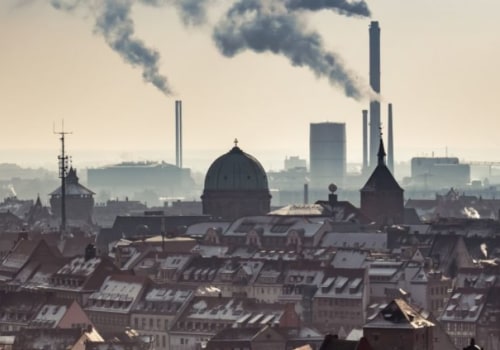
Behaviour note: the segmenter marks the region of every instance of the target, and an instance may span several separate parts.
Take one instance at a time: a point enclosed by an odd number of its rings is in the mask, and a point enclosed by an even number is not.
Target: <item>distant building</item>
[[[92,217],[94,206],[94,201],[93,196],[95,193],[79,183],[79,179],[75,168],[70,168],[65,180],[65,193],[66,217],[69,221],[73,220],[75,221],[92,222]],[[61,217],[61,204],[62,190],[60,186],[50,194],[50,202],[52,213],[57,217]]]
[[[88,184],[98,192],[103,191],[114,197],[119,196],[131,196],[135,199],[142,201],[147,200],[157,205],[160,197],[184,197],[192,194],[195,185],[191,175],[190,169],[182,168],[163,162],[125,162],[119,164],[106,166],[101,168],[92,168],[87,170]]]
[[[381,137],[379,145],[378,158],[378,163],[376,167],[361,191],[361,211],[367,216],[380,225],[400,224],[404,222],[404,205],[403,190],[399,185],[385,164],[385,157],[386,155],[382,138]]]
[[[454,157],[415,157],[411,159],[411,181],[412,185],[428,188],[438,188],[454,186],[458,187],[466,185],[470,182],[471,173],[469,164],[460,164],[458,158]]]
[[[374,350],[398,349],[403,350],[438,350],[438,348],[434,348],[434,343],[433,330],[436,325],[425,318],[416,310],[401,299],[395,299],[373,317],[369,319],[363,328],[364,335],[367,339]]]
[[[344,178],[346,174],[346,138],[345,123],[338,123],[327,122],[323,123],[310,123],[310,166],[311,188],[316,189],[326,189],[330,183],[343,184]]]
[[[170,349],[169,344],[168,330],[172,327],[177,316],[193,296],[192,291],[186,289],[182,290],[166,286],[150,286],[134,305],[131,312],[131,319],[130,324],[140,335],[151,336],[155,346],[154,350],[166,350]]]
[[[273,192],[272,205],[277,206],[286,205],[292,203],[304,203],[308,201],[308,187],[304,187],[309,183],[309,173],[305,167],[295,167],[279,171],[271,171],[267,173],[269,181],[269,185]]]
[[[434,199],[408,199],[405,205],[406,208],[414,208],[421,219],[426,221],[435,220],[439,218],[450,218],[491,219],[499,219],[498,214],[500,211],[500,199],[478,197],[461,193],[452,187],[446,194],[436,194]]]
[[[457,288],[449,300],[444,311],[439,318],[444,328],[450,336],[457,348],[465,348],[469,343],[470,339],[476,337],[477,333],[478,323],[480,317],[486,304],[487,291],[483,290],[467,288]]]
[[[267,176],[262,166],[258,160],[252,156],[242,151],[237,145],[237,141],[235,141],[235,146],[227,153],[216,159],[211,165],[206,174],[203,195],[201,196],[203,208],[203,214],[227,219],[234,220],[240,217],[251,215],[262,215],[267,214],[270,210],[271,195],[269,191]]]
[[[284,163],[284,170],[289,170],[299,168],[307,169],[307,161],[304,159],[302,159],[297,156],[292,156],[290,157],[286,157]]]
[[[208,350],[245,349],[261,349],[278,350],[297,349],[308,346],[309,349],[319,349],[322,343],[323,339],[322,335],[313,329],[303,327],[285,328],[259,324],[251,328],[227,328],[220,331],[207,343],[206,348]]]

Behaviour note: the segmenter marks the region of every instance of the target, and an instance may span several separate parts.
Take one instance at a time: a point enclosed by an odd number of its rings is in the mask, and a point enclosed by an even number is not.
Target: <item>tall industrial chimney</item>
[[[363,146],[362,155],[363,153],[362,173],[365,173],[368,167],[368,110],[363,110],[362,113],[363,117],[362,121],[363,125],[362,124],[363,132]]]
[[[176,134],[176,166],[180,168],[182,168],[182,101],[180,100],[176,100],[175,103],[175,114],[176,128],[175,126]]]
[[[393,122],[392,107],[392,103],[389,103],[388,106],[388,150],[387,165],[392,174],[394,175],[394,163],[393,132]]]
[[[370,86],[375,93],[380,93],[380,29],[377,21],[372,21],[369,28],[369,64]],[[370,148],[369,157],[370,167],[373,168],[377,165],[377,155],[380,137],[380,103],[377,99],[370,102]]]

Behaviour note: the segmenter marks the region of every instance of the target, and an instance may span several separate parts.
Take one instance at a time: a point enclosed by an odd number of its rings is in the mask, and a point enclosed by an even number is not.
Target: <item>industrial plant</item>
[[[50,191],[49,206],[38,195],[35,202],[11,196],[0,203],[0,349],[171,350],[341,350],[448,350],[477,349],[500,350],[500,200],[459,189],[471,186],[471,167],[455,157],[413,157],[409,176],[396,177],[393,104],[381,102],[381,29],[377,20],[369,24],[369,82],[373,93],[362,111],[362,162],[353,169],[348,158],[347,122],[328,121],[309,124],[309,159],[286,155],[283,171],[267,171],[249,146],[233,139],[213,159],[198,184],[183,154],[183,101],[176,100],[173,110],[175,129],[175,165],[162,161],[125,162],[87,169],[85,186],[70,159],[65,144],[66,130],[57,132],[61,142],[58,167],[59,185]],[[154,69],[147,78],[163,92],[169,91],[165,79]],[[243,2],[225,18],[226,26],[238,24],[229,20],[256,4]],[[341,3],[354,14],[368,16],[368,9],[360,3]],[[228,33],[219,30],[214,37],[221,46],[228,45]],[[285,2],[283,11],[304,6],[300,1]],[[114,38],[103,32],[113,49],[120,50]],[[353,94],[357,93],[347,80],[344,87]],[[289,30],[294,30],[295,21],[288,20]],[[133,40],[124,34],[121,44]],[[384,109],[387,113],[387,124],[382,123]],[[264,16],[259,7],[253,17]]]

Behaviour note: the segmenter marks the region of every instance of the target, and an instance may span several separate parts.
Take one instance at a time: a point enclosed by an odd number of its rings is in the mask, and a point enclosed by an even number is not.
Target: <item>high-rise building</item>
[[[310,166],[311,188],[316,189],[327,189],[329,184],[334,183],[338,185],[342,185],[346,172],[346,128],[344,123],[322,122],[324,123],[310,123]]]

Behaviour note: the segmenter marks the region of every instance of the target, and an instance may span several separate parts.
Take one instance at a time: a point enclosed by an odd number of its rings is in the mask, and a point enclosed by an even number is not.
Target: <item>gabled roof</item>
[[[60,257],[59,252],[52,248],[48,246],[45,240],[32,240],[20,239],[14,247],[4,258],[0,263],[0,274],[5,276],[14,277],[30,260],[35,252],[40,249],[50,251],[55,257]]]
[[[436,326],[425,318],[417,311],[402,299],[394,299],[372,319],[365,324],[364,328],[388,328],[411,329]]]
[[[344,340],[338,339],[338,336],[330,334],[326,335],[322,344],[319,350],[371,350],[373,349],[370,345],[366,338],[362,337],[359,341],[351,340]]]

